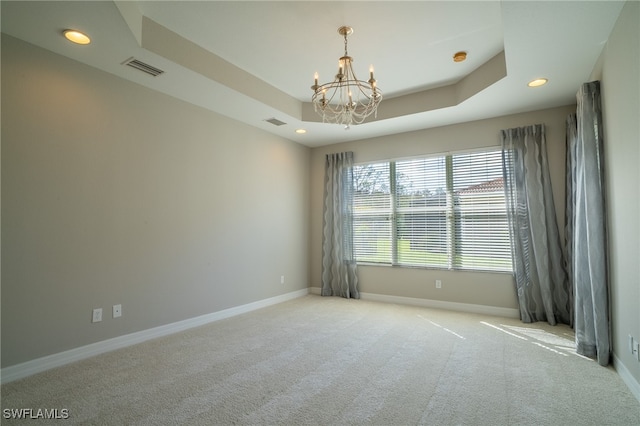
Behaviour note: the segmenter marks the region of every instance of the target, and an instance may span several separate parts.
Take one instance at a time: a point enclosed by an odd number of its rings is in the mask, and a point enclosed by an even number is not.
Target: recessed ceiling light
[[[294,131],[298,134],[305,134],[307,132],[306,129],[303,129],[301,128]]]
[[[72,30],[68,29],[63,32],[64,36],[70,41],[77,44],[86,45],[90,43],[91,41],[89,37],[85,34],[81,32],[76,30]]]
[[[528,84],[529,87],[538,87],[543,85],[547,83],[548,81],[548,79],[544,78],[539,78],[531,81]]]
[[[456,62],[462,62],[466,60],[467,54],[465,51],[458,51],[460,52],[456,52],[453,56],[453,61]]]

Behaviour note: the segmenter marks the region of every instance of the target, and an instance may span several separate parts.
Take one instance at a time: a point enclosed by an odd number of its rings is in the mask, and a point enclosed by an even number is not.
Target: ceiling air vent
[[[154,77],[164,73],[164,71],[143,62],[132,57],[122,63],[122,65],[126,65],[146,73]]]
[[[271,118],[263,120],[267,122],[268,122],[274,125],[279,126],[285,125],[286,123],[279,120],[275,118]]]

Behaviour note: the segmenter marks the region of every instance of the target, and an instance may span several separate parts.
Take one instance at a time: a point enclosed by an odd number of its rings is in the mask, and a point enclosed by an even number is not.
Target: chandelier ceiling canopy
[[[319,85],[317,71],[314,76],[314,85],[310,87],[313,91],[312,100],[315,111],[322,116],[324,122],[342,124],[348,130],[352,124],[360,124],[373,113],[376,117],[378,105],[382,99],[382,94],[373,75],[373,66],[369,67],[369,81],[358,80],[353,70],[353,58],[348,55],[347,44],[347,37],[353,33],[353,28],[346,26],[338,27],[338,33],[344,37],[344,56],[340,57],[338,63],[338,71],[333,81]]]

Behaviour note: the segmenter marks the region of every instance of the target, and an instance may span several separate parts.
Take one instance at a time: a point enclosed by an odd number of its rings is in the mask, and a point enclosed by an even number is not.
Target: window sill
[[[484,273],[513,275],[513,271],[482,270],[468,269],[456,269],[444,268],[429,266],[422,266],[400,265],[395,265],[383,263],[363,262],[357,262],[357,266],[374,267],[396,268],[407,269],[418,269],[438,271],[457,272]]]

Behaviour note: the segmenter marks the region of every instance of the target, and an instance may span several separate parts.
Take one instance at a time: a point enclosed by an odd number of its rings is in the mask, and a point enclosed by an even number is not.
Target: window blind
[[[455,234],[453,248],[453,265],[459,269],[511,270],[511,251],[506,211],[501,155],[500,151],[461,154],[452,156],[452,184],[454,223]]]
[[[354,247],[356,259],[360,262],[456,269],[512,271],[510,244],[507,224],[502,175],[501,151],[486,151],[363,165],[354,167]]]
[[[354,202],[353,209],[354,255],[359,262],[392,263],[392,251],[391,247],[392,233],[392,218],[390,168],[390,163],[380,163],[354,167]]]
[[[447,204],[446,165],[444,157],[436,157],[396,162],[396,193],[397,257],[395,263],[405,265],[448,267],[448,245]]]

